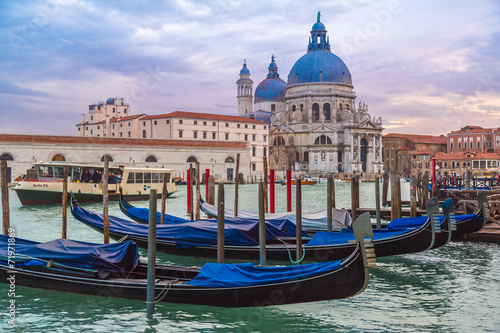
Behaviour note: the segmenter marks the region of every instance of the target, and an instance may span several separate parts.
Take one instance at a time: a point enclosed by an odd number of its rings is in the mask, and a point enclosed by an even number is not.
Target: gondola
[[[368,268],[375,266],[375,257],[371,251],[367,258],[367,251],[373,246],[369,215],[358,217],[354,224],[357,243],[350,254],[342,260],[329,262],[280,267],[259,267],[252,264],[223,264],[207,263],[201,268],[185,267],[165,265],[156,265],[155,301],[226,307],[249,307],[297,303],[346,298],[360,294],[367,286],[369,277]],[[131,241],[113,244],[100,245],[67,240],[58,240],[46,243],[38,243],[17,238],[0,235],[0,280],[5,283],[11,283],[13,276],[15,285],[102,296],[108,296],[146,300],[147,278],[147,265],[138,261],[137,244]],[[9,248],[13,243],[16,247],[15,261],[9,257]]]
[[[305,213],[302,218],[302,224],[304,232],[321,230],[326,231],[326,209],[318,211]],[[138,223],[147,224],[149,219],[149,209],[136,207],[129,203],[121,195],[119,201],[119,206],[122,212],[128,217]],[[266,214],[266,223],[273,225],[280,228],[287,223],[293,223],[295,226],[295,214],[286,213],[284,214]],[[332,215],[333,221],[333,226],[338,230],[351,226],[351,218],[348,212],[344,210],[334,210]],[[256,218],[251,214],[246,214],[244,211],[236,217],[233,215],[225,218],[226,223],[243,224],[251,222],[258,222],[258,215]],[[164,223],[177,223],[192,222],[192,221],[164,213]],[[157,223],[159,224],[161,220],[161,213],[157,211]],[[216,223],[216,220],[202,220],[209,221]],[[212,216],[210,213],[206,215]]]
[[[216,224],[202,221],[195,221],[191,223],[161,225],[157,225],[157,245],[158,251],[179,255],[210,257],[217,257],[217,239]],[[411,227],[374,230],[374,240],[376,256],[386,256],[419,252],[429,249],[433,246],[435,238],[433,216],[438,212],[437,197],[428,201],[427,209],[429,217],[425,223],[418,227]],[[302,258],[294,258],[298,260],[321,262],[339,260],[349,255],[355,249],[353,229],[344,229],[339,232],[318,232],[311,238],[303,239]],[[244,230],[231,226],[225,226],[225,257],[230,258],[252,260],[258,260],[260,256],[258,236],[251,229],[257,226],[249,224]],[[147,247],[148,226],[115,217],[109,216],[109,235],[114,239],[126,238],[132,240],[142,247]],[[267,237],[266,252],[268,260],[293,261],[291,254],[296,252],[296,237],[270,237],[268,232]],[[91,212],[80,207],[76,201],[71,199],[71,210],[74,217],[85,224],[98,231],[103,233],[103,225],[102,215]]]

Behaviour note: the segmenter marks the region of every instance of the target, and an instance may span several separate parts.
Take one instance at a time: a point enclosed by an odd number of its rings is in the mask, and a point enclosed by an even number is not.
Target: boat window
[[[144,183],[150,183],[152,182],[151,177],[151,173],[147,172],[149,173],[144,173]]]
[[[152,183],[158,183],[160,182],[159,178],[158,173],[152,173]]]
[[[37,166],[37,173],[39,177],[53,177],[53,168],[50,166]]]
[[[63,178],[64,176],[64,167],[54,167],[54,172],[55,178]]]
[[[134,183],[134,173],[132,172],[130,172],[128,176],[127,183]]]
[[[70,172],[71,178],[74,180],[80,180],[81,178],[83,168],[81,167],[71,167]]]
[[[143,183],[143,173],[137,172],[135,174],[135,183]]]

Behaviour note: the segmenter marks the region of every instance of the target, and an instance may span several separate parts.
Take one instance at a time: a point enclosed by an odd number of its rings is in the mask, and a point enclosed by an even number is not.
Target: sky
[[[368,104],[370,115],[383,118],[384,133],[399,133],[441,135],[468,125],[500,128],[500,2],[496,0],[465,1],[459,0],[381,0],[331,0],[319,1],[285,0],[268,1],[218,0],[126,1],[50,0],[26,1],[0,1],[0,134],[74,135],[82,114],[88,115],[88,106],[111,97],[124,97],[133,114],[159,114],[177,111],[188,111],[237,115],[236,83],[245,58],[255,87],[267,76],[271,55],[275,55],[281,78],[285,80],[294,63],[306,53],[311,27],[316,22],[317,12],[321,10],[321,21],[326,26],[333,52],[345,62],[351,73],[357,100]]]

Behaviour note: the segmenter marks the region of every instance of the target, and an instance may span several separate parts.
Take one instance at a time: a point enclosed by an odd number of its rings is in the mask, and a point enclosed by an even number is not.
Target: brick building
[[[388,171],[393,163],[397,169],[398,174],[410,175],[419,171],[423,172],[430,171],[432,157],[439,152],[446,152],[447,148],[447,139],[444,135],[438,136],[390,133],[382,136],[382,141],[384,152],[384,168]]]

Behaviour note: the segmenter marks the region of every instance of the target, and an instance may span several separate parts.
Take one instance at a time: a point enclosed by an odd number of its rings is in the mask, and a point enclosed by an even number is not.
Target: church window
[[[271,110],[272,112],[276,111],[276,105],[275,104],[271,104]]]
[[[300,104],[300,111],[303,111],[304,107],[303,108],[303,104]]]
[[[319,120],[319,104],[315,103],[314,103],[312,107],[312,120]]]
[[[296,110],[296,105],[293,105],[292,108],[292,112],[295,112]]]
[[[274,140],[274,144],[272,145],[277,146],[283,146],[285,145],[285,141],[283,137],[276,137]]]
[[[350,110],[350,105],[348,104],[346,104],[346,109],[349,110]]]
[[[339,109],[343,109],[343,105],[341,102],[339,105]]]
[[[309,154],[306,150],[306,152],[304,152],[304,162],[309,162]]]
[[[324,119],[329,121],[330,119],[331,121],[331,115],[330,104],[326,103],[325,105],[324,103]]]
[[[328,137],[324,135],[319,136],[321,137],[316,138],[314,145],[325,144],[332,144],[332,140]]]

